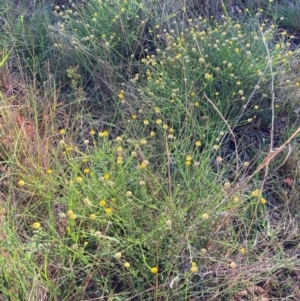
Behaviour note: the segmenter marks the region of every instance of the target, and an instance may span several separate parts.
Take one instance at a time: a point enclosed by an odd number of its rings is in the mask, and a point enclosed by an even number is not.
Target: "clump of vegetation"
[[[176,0],[167,2],[101,1],[92,0],[63,3],[38,2],[34,8],[12,7],[5,1],[0,6],[4,14],[1,30],[0,99],[0,156],[1,162],[0,239],[0,297],[5,300],[299,300],[299,141],[299,52],[294,34],[281,24],[288,24],[287,4],[273,5],[273,1],[244,2],[240,5],[224,1],[214,7],[204,1],[187,5]]]

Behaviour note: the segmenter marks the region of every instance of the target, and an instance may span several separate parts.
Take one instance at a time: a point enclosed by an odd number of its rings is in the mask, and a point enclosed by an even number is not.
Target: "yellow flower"
[[[149,121],[148,120],[144,120],[143,124],[144,122],[144,125],[149,125]]]
[[[73,214],[69,214],[68,216],[71,220],[75,220],[77,216],[75,215],[77,214],[71,213]]]
[[[125,262],[124,265],[125,268],[129,268],[130,267],[130,263],[129,262]]]
[[[142,139],[140,143],[143,145],[147,144],[147,140],[146,139]]]
[[[112,209],[110,208],[106,208],[105,211],[107,214],[111,214],[112,213]]]
[[[267,202],[267,200],[265,198],[261,198],[261,202],[264,206]]]
[[[202,215],[202,218],[206,220],[207,218],[208,220],[209,215],[208,217],[208,213],[207,215],[206,213]]]
[[[140,164],[140,168],[144,169],[145,168],[146,168],[149,162],[146,160],[142,160],[144,161]]]
[[[158,272],[158,268],[157,267],[153,267],[152,266],[151,271],[153,274],[157,274]]]
[[[109,131],[102,131],[104,132],[99,132],[99,137],[107,137],[109,133],[107,132]]]
[[[198,272],[198,268],[196,262],[192,262],[192,266],[190,270],[191,270],[192,273],[197,273]]]
[[[150,134],[151,137],[154,137],[156,135],[154,131],[153,130]]]
[[[52,174],[53,170],[52,172],[52,169],[48,169],[46,172],[48,173],[46,174]]]
[[[65,129],[61,129],[59,132],[59,134],[64,135],[66,133]]]
[[[191,155],[187,155],[186,157],[186,161],[191,161],[192,160],[192,156]]]
[[[89,168],[86,168],[83,170],[84,174],[89,174],[90,172]]]
[[[88,162],[88,158],[83,158],[82,161],[83,162],[85,163]]]
[[[246,251],[245,248],[241,248],[240,251],[241,254],[245,254]]]
[[[210,81],[213,79],[213,75],[208,73],[205,73],[205,77],[204,75],[205,79],[206,79]]]
[[[157,119],[156,122],[157,125],[159,125],[163,122],[162,121],[161,119]]]
[[[99,205],[100,206],[102,207],[105,206],[106,202],[105,200],[100,200]]]
[[[91,130],[90,133],[90,135],[95,135],[95,131],[93,130]]]
[[[185,164],[188,166],[191,165],[191,161],[190,160],[186,160]]]
[[[238,203],[240,200],[240,198],[238,197],[234,197],[234,201]]]
[[[140,165],[140,168],[143,169],[147,167],[147,165],[142,162]]]
[[[96,219],[96,215],[94,214],[90,214],[90,217],[88,217],[92,220],[95,220]]]
[[[200,141],[196,141],[195,145],[198,147],[202,146],[201,145],[201,142]]]
[[[259,196],[260,194],[260,190],[257,189],[253,191],[251,195],[255,197]]]
[[[123,162],[122,156],[118,156],[117,159],[116,163],[118,164],[122,164]]]
[[[75,181],[78,183],[81,183],[83,179],[80,177],[75,177]]]
[[[32,229],[38,230],[41,226],[42,225],[38,222],[34,222],[36,223],[33,223],[32,227],[34,228]]]
[[[121,258],[122,254],[121,252],[117,252],[114,256],[115,258],[119,260]]]
[[[110,177],[110,175],[108,174],[106,174],[103,176],[104,180],[108,180]]]
[[[25,184],[26,183],[22,180],[21,180],[19,181],[18,182],[18,186],[23,187]]]

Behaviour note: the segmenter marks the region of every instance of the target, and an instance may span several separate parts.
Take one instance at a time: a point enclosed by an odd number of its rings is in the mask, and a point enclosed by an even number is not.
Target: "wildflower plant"
[[[144,95],[152,99],[157,107],[163,107],[161,114],[168,119],[175,112],[180,119],[176,120],[177,124],[181,124],[188,111],[195,110],[199,119],[204,116],[214,120],[218,117],[215,110],[207,100],[208,97],[225,118],[234,126],[246,123],[249,118],[257,118],[261,116],[266,122],[270,122],[272,96],[268,93],[265,97],[264,92],[270,84],[271,80],[279,78],[281,73],[289,68],[284,57],[288,56],[281,48],[277,50],[273,42],[272,38],[276,29],[276,25],[271,26],[267,31],[260,30],[261,25],[258,20],[247,26],[224,15],[221,22],[193,19],[186,27],[184,31],[172,30],[166,33],[169,46],[155,55],[149,56],[142,60],[145,65],[145,79],[135,82],[139,88],[138,83],[143,84],[146,80],[148,89]],[[269,49],[274,49],[270,56]],[[275,69],[280,65],[282,69]],[[274,68],[276,74],[270,67]],[[177,34],[181,38],[176,38]],[[197,107],[193,109],[196,103]]]
[[[231,19],[225,9],[217,18],[205,18],[197,12],[194,1],[185,5],[179,1],[149,2],[92,0],[53,6],[46,33],[42,27],[39,36],[47,35],[39,44],[29,36],[20,37],[22,27],[28,34],[28,24],[21,17],[16,27],[9,27],[18,51],[12,53],[11,65],[16,69],[0,68],[1,104],[0,113],[0,171],[1,175],[0,222],[0,260],[2,271],[0,297],[14,300],[49,299],[81,300],[95,298],[150,300],[189,300],[203,298],[226,300],[256,298],[255,292],[264,290],[264,295],[283,299],[297,297],[295,277],[299,261],[294,255],[298,239],[298,207],[288,197],[289,192],[295,194],[292,177],[296,177],[296,169],[290,170],[289,180],[281,181],[283,171],[273,166],[276,162],[272,156],[277,145],[262,139],[260,152],[254,152],[254,158],[242,158],[239,152],[229,161],[225,143],[229,138],[239,146],[247,136],[238,134],[249,129],[276,136],[276,122],[291,117],[290,133],[296,133],[293,122],[297,120],[295,110],[299,96],[298,72],[291,64],[299,59],[298,51],[289,52],[286,36],[275,39],[276,19],[266,20],[261,11],[258,16],[245,11],[244,18]],[[23,61],[22,46],[32,51],[30,59]],[[284,191],[280,200],[276,194],[280,188]],[[19,70],[18,81],[11,70]],[[0,9],[8,12],[10,5],[5,6]],[[285,166],[288,156],[279,165]],[[234,168],[234,177],[227,171]],[[289,148],[286,143],[280,150]],[[271,1],[266,7],[274,7]]]

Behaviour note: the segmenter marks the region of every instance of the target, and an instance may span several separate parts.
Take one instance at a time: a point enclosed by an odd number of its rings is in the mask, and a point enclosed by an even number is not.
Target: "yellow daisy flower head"
[[[260,194],[260,190],[256,189],[257,190],[252,191],[251,195],[254,197],[258,197]]]
[[[106,201],[105,200],[100,200],[99,205],[99,206],[104,207],[106,205]]]
[[[198,272],[198,268],[196,262],[192,262],[192,266],[190,270],[192,273],[197,273]]]
[[[89,218],[92,220],[95,220],[96,219],[96,215],[94,214],[90,214]]]
[[[261,198],[261,202],[264,206],[267,202],[267,200],[265,198]]]
[[[75,181],[78,183],[81,183],[83,181],[82,177],[75,177]]]
[[[89,174],[90,173],[90,169],[89,168],[85,168],[83,171],[84,174]]]
[[[111,214],[112,213],[112,209],[110,208],[106,208],[105,211],[107,214]]]
[[[109,133],[107,132],[109,131],[101,131],[103,132],[99,132],[99,137],[107,137]]]
[[[125,262],[124,265],[125,268],[130,268],[130,263],[129,262]]]
[[[42,225],[38,222],[34,222],[36,223],[33,223],[32,227],[34,230],[38,230],[41,226]]]
[[[192,156],[191,155],[187,155],[186,157],[186,161],[191,161],[192,160]]]
[[[158,268],[157,267],[153,267],[149,270],[151,270],[151,273],[156,274],[158,273]]]
[[[26,183],[22,180],[19,180],[18,182],[18,186],[23,187],[25,184]]]
[[[206,220],[206,218],[207,220],[209,216],[208,215],[208,214],[204,213],[202,216],[202,218]]]

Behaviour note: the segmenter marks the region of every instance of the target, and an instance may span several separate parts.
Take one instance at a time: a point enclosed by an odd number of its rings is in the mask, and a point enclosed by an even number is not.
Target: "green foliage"
[[[4,59],[12,46],[10,65],[3,62],[0,76],[1,88],[0,125],[1,161],[0,238],[0,299],[29,300],[200,300],[255,299],[257,290],[281,300],[296,296],[297,282],[293,280],[299,261],[291,252],[297,252],[299,209],[296,200],[296,188],[299,145],[286,144],[278,160],[272,156],[281,149],[280,145],[299,129],[297,110],[299,105],[299,50],[289,50],[290,33],[277,31],[282,13],[269,1],[245,1],[241,15],[231,17],[225,5],[208,20],[199,14],[215,10],[204,1],[184,7],[182,1],[101,1],[91,0],[52,7],[38,8],[27,18],[21,13],[14,25],[8,26],[12,44],[2,44]],[[277,283],[286,285],[284,290],[278,290]]]

